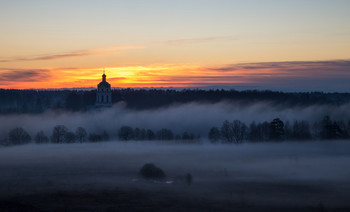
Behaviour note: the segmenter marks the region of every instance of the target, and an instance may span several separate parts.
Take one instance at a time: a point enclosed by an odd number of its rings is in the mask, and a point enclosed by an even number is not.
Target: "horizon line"
[[[237,91],[262,91],[260,92],[267,91],[287,93],[343,93],[345,94],[350,92],[346,91],[337,91],[313,90],[301,89],[297,90],[287,89],[266,88],[257,86],[201,86],[203,87],[195,86],[191,87],[189,86],[187,87],[110,87],[114,90],[132,89],[139,90],[143,90],[141,89],[148,90],[152,89],[159,90],[175,90],[179,91],[186,90],[204,90],[202,91],[211,90],[224,90],[228,91],[232,90]],[[80,90],[84,91],[93,90],[98,90],[94,87],[73,87],[71,88],[27,88],[23,89],[13,88],[0,88],[0,90],[12,90],[35,91],[62,91],[67,90],[76,91]]]

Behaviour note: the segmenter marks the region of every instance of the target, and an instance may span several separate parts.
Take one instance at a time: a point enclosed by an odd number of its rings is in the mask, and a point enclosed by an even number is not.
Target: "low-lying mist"
[[[304,107],[282,108],[273,105],[269,103],[262,103],[250,105],[245,105],[237,103],[222,102],[214,104],[206,104],[192,103],[172,106],[155,110],[136,111],[127,109],[121,104],[117,104],[112,107],[101,110],[82,113],[80,112],[57,112],[49,111],[42,114],[32,115],[25,114],[19,115],[4,115],[0,116],[0,136],[5,137],[10,130],[16,127],[22,127],[32,135],[43,129],[47,135],[50,135],[54,126],[59,125],[66,125],[68,129],[73,131],[78,127],[84,127],[89,132],[99,132],[106,130],[112,137],[116,137],[118,128],[124,125],[141,128],[147,128],[153,130],[158,130],[164,128],[172,129],[176,133],[181,133],[185,131],[206,137],[211,126],[219,126],[225,120],[240,120],[245,123],[269,121],[277,117],[284,121],[304,120],[312,122],[321,120],[326,115],[337,120],[348,120],[350,105],[334,106],[314,106]]]
[[[252,203],[267,201],[272,204],[316,205],[321,202],[327,205],[344,205],[349,204],[346,200],[350,193],[350,186],[349,182],[350,174],[350,143],[338,141],[300,143],[296,142],[278,143],[268,143],[233,145],[214,145],[210,144],[198,145],[161,145],[150,142],[135,142],[131,143],[115,142],[103,142],[99,143],[27,145],[4,148],[0,148],[0,184],[0,195],[13,195],[19,193],[28,193],[45,192],[57,190],[112,189],[121,186],[127,188],[159,189],[160,186],[171,191],[178,188],[187,195],[196,195],[217,198],[242,198],[235,195],[244,195],[245,201]],[[169,179],[173,179],[177,176],[189,173],[193,176],[193,185],[172,185],[144,184],[134,180],[139,170],[146,163],[154,163],[164,171]]]

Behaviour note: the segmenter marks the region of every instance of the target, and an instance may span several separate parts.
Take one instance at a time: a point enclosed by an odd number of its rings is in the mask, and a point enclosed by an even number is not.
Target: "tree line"
[[[350,93],[344,93],[303,92],[295,93],[251,90],[243,91],[217,89],[213,90],[187,89],[180,90],[168,89],[134,89],[129,88],[125,89],[112,89],[112,99],[113,103],[124,101],[127,108],[136,110],[153,109],[164,107],[178,103],[179,104],[194,102],[205,103],[214,103],[222,101],[234,101],[243,104],[251,104],[263,101],[272,103],[277,106],[286,107],[317,105],[342,105],[350,102]],[[24,90],[0,89],[0,114],[27,113],[41,113],[50,110],[79,111],[81,112],[88,111],[89,106],[94,105],[96,98],[96,89],[86,90]]]
[[[350,122],[338,121],[331,120],[329,116],[325,116],[322,120],[318,121],[311,124],[307,121],[303,120],[296,120],[291,123],[288,121],[284,122],[280,119],[276,118],[269,122],[265,121],[259,123],[253,122],[248,125],[239,120],[230,121],[226,120],[220,126],[211,128],[208,133],[208,139],[213,143],[231,143],[256,142],[279,141],[293,141],[324,140],[350,139]],[[109,134],[105,131],[98,133],[88,133],[85,128],[79,127],[74,131],[70,131],[65,125],[58,125],[53,128],[52,133],[48,136],[42,131],[37,132],[33,138],[27,131],[20,127],[10,130],[6,139],[0,140],[0,144],[5,145],[14,145],[27,144],[33,142],[38,144],[47,143],[53,143],[57,144],[64,143],[72,143],[95,142],[107,141],[111,140]],[[175,134],[172,130],[164,128],[156,131],[150,129],[138,128],[133,128],[129,126],[122,126],[115,133],[117,137],[120,141],[174,141],[186,143],[200,142],[200,136],[187,132],[180,134]]]
[[[7,146],[14,145],[28,144],[33,142],[37,144],[52,143],[56,144],[69,143],[99,142],[106,141],[110,141],[110,136],[105,130],[100,133],[88,133],[84,127],[78,127],[74,132],[69,130],[66,126],[62,125],[56,125],[53,129],[50,136],[46,135],[42,130],[36,133],[33,138],[27,131],[20,127],[15,128],[9,131],[8,137],[0,142],[0,144]],[[199,136],[196,136],[192,133],[184,132],[181,134],[175,134],[172,130],[164,128],[157,131],[155,131],[148,129],[133,128],[129,126],[121,126],[117,131],[117,136],[120,141],[165,141],[175,141],[189,143],[197,142],[199,140]]]
[[[276,118],[269,122],[265,121],[260,123],[252,122],[249,126],[239,120],[235,120],[231,122],[227,120],[224,121],[220,127],[212,127],[209,132],[208,135],[209,140],[213,143],[232,143],[253,142],[276,141],[286,141],[290,140],[295,141],[318,140],[325,140],[348,139],[350,138],[350,120],[346,123],[343,121],[332,121],[329,116],[325,116],[322,120],[314,122],[311,126],[308,121],[302,120],[295,120],[292,124],[288,121],[284,122],[280,119]]]

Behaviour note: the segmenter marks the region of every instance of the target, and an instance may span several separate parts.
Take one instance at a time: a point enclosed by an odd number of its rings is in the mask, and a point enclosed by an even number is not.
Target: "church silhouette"
[[[102,76],[102,80],[97,86],[96,100],[96,104],[94,104],[98,107],[111,106],[112,104],[112,95],[111,86],[106,80],[106,76],[105,71]]]

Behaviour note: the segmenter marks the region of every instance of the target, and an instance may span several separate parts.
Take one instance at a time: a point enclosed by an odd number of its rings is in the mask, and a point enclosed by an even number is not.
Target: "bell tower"
[[[112,97],[111,86],[106,80],[106,76],[105,71],[103,71],[102,80],[98,85],[97,87],[96,102],[96,106],[111,106],[112,104]]]

